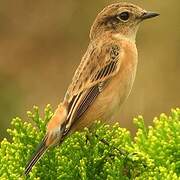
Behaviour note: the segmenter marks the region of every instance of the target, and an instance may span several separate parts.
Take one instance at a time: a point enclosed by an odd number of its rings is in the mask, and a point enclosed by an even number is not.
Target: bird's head
[[[100,36],[107,32],[111,33],[112,35],[123,36],[127,38],[130,38],[135,40],[136,33],[138,29],[139,25],[143,20],[151,18],[160,15],[158,14],[153,12],[149,12],[141,8],[136,5],[129,3],[121,3],[123,2],[114,4],[108,6],[99,13],[95,20],[91,29],[90,36],[91,40]]]

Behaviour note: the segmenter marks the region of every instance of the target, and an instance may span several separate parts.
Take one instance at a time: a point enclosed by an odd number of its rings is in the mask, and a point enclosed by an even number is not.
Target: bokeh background
[[[0,129],[0,139],[7,136],[6,129],[10,126],[10,122],[13,117],[19,116],[25,119],[27,110],[31,110],[33,105],[39,106],[42,112],[46,104],[50,103],[54,109],[62,99],[81,58],[87,47],[89,41],[88,36],[90,27],[98,12],[105,6],[116,1],[94,0],[88,1],[80,0],[76,1],[72,0],[61,1],[57,0],[46,0],[30,1],[20,0],[16,1],[10,0],[1,0],[0,3]],[[134,131],[134,126],[132,122],[132,118],[140,114],[144,116],[148,124],[152,124],[152,117],[159,115],[162,112],[169,113],[171,108],[180,106],[180,60],[179,56],[180,48],[180,19],[179,21],[180,4],[180,0],[168,0],[164,1],[160,0],[147,1],[141,0],[130,0],[135,3],[146,9],[155,11],[160,13],[161,17],[144,22],[139,31],[137,38],[137,43],[139,51],[139,63],[136,80],[131,95],[121,110],[121,126]]]

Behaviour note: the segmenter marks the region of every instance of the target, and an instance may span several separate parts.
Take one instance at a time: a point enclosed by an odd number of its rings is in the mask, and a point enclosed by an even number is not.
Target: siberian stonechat
[[[113,117],[119,110],[121,105],[129,95],[135,78],[138,59],[138,56],[135,41],[137,31],[140,24],[143,20],[157,16],[157,13],[149,12],[131,3],[124,3],[120,3],[112,4],[103,9],[97,16],[90,30],[90,42],[86,52],[83,57],[76,71],[62,103],[61,102],[47,126],[47,132],[44,138],[40,144],[35,154],[28,163],[25,170],[25,175],[27,175],[35,164],[49,147],[56,145],[63,141],[64,137],[71,132],[77,130],[90,126],[94,120],[100,119],[103,121],[114,121]]]

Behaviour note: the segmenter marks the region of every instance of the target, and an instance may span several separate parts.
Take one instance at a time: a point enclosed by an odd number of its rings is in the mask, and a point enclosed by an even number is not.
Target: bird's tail
[[[46,145],[47,136],[44,137],[44,138],[38,146],[37,149],[34,154],[28,162],[25,168],[24,174],[27,176],[31,170],[32,168],[38,161],[46,151],[48,148]]]
[[[38,161],[46,151],[48,148],[49,147],[56,145],[62,142],[63,141],[63,137],[65,137],[66,131],[66,126],[67,120],[66,122],[67,114],[67,106],[65,103],[61,103],[56,110],[53,116],[49,122],[47,126],[47,133],[46,135],[41,142],[38,147],[34,154],[27,164],[26,168],[25,166],[25,170],[24,174],[26,175],[30,172],[32,168]]]

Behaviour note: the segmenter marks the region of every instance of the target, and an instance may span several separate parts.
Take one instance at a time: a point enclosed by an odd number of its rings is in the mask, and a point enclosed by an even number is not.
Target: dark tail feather
[[[27,164],[25,168],[24,174],[27,176],[28,175],[32,168],[38,161],[46,151],[48,148],[45,143],[47,138],[46,136],[39,145],[36,151]]]

